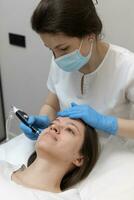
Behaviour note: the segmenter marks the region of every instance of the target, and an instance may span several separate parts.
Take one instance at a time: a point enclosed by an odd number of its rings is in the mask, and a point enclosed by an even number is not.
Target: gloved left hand
[[[62,111],[57,113],[58,116],[74,118],[75,119],[80,119],[82,120],[89,125],[99,130],[109,133],[113,135],[117,135],[116,134],[118,130],[118,124],[117,119],[116,117],[103,115],[99,113],[89,106],[87,105],[78,105],[75,103],[71,103],[71,107]]]

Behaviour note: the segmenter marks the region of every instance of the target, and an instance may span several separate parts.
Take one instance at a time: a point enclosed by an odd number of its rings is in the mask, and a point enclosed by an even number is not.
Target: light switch
[[[9,33],[9,42],[12,46],[13,45],[21,47],[24,47],[25,49],[26,45],[26,41],[25,36],[12,33]]]

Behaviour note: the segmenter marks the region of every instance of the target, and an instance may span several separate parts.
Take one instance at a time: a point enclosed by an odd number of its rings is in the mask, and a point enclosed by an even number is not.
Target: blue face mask
[[[90,50],[88,56],[85,56],[81,55],[80,51],[83,41],[83,39],[80,45],[79,49],[78,49],[73,52],[60,57],[55,59],[55,63],[59,66],[58,67],[67,72],[71,72],[79,70],[81,68],[88,63],[91,57],[92,53],[93,43],[93,39],[92,41]]]

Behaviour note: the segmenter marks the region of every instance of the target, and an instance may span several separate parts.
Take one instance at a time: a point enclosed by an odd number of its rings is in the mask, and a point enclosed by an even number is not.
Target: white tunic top
[[[73,189],[67,190],[63,192],[57,193],[48,192],[35,189],[28,188],[17,184],[11,180],[11,176],[13,172],[20,168],[20,166],[15,166],[5,161],[0,161],[0,198],[3,200],[81,200],[80,195],[77,189]]]
[[[122,118],[130,119],[134,119],[134,54],[128,50],[121,47],[110,44],[109,49],[100,65],[95,71],[84,76],[84,88],[83,86],[84,92],[82,96],[81,91],[81,79],[83,75],[80,71],[72,72],[66,72],[61,69],[55,64],[54,59],[52,62],[50,71],[47,83],[48,89],[52,92],[56,94],[59,100],[61,110],[69,106],[71,102],[75,102],[79,104],[88,104],[99,112],[103,114],[111,115],[116,116]]]

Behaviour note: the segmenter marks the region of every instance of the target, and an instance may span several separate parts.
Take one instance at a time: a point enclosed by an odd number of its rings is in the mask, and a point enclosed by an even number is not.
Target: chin
[[[35,146],[37,151],[40,150],[41,151],[45,151],[43,152],[47,151],[48,152],[53,150],[53,148],[55,152],[55,148],[54,148],[56,144],[55,145],[55,141],[51,138],[50,139],[47,135],[43,134],[41,135],[40,135],[37,141]]]

